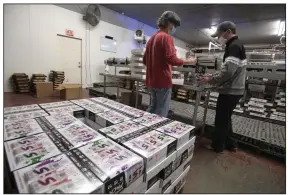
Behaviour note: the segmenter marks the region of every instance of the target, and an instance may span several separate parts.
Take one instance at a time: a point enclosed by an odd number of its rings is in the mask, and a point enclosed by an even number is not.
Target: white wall
[[[52,70],[57,70],[56,62],[57,50],[57,34],[65,34],[65,29],[70,29],[74,31],[74,37],[82,38],[82,83],[85,87],[90,84],[102,80],[98,73],[105,71],[104,60],[110,57],[131,57],[131,49],[138,47],[133,40],[133,31],[126,28],[124,28],[101,21],[98,26],[90,28],[90,41],[88,37],[89,32],[86,28],[86,23],[82,19],[82,15],[78,13],[53,5],[32,5],[24,4],[22,5],[4,5],[4,92],[12,91],[9,80],[12,74],[23,72],[30,76],[34,73],[42,73],[47,75]],[[112,53],[100,51],[100,38],[106,35],[111,36],[117,40],[118,46],[117,53]],[[175,43],[178,57],[184,57],[186,52],[185,48],[186,44],[182,41],[175,39]],[[136,20],[126,17],[118,13],[119,20],[123,22],[129,22],[129,24],[139,25]],[[147,25],[144,26],[145,33],[149,36],[153,34],[157,30]],[[86,53],[90,54],[90,67],[89,64],[89,55],[88,56],[88,64],[85,66]],[[87,39],[87,46],[90,42],[90,53],[84,44]],[[88,70],[88,78],[85,76],[86,66]],[[100,9],[103,13],[103,8]],[[138,27],[131,27],[135,29]],[[89,73],[91,73],[91,79]]]

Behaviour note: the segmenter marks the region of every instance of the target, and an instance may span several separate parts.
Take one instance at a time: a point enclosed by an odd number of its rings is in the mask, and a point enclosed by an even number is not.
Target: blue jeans
[[[149,90],[151,94],[151,102],[148,108],[147,112],[154,114],[156,114],[163,117],[167,117],[169,110],[170,103],[171,97],[172,88],[150,88]]]

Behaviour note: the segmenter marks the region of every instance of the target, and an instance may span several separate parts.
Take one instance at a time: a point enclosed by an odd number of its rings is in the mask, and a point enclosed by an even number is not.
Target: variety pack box
[[[48,159],[44,161],[28,167],[19,170],[14,172],[14,174],[19,193],[46,193],[50,194],[69,193],[104,193],[104,187],[102,182],[73,155],[69,151],[66,155],[62,154]]]
[[[105,193],[119,193],[143,175],[144,166],[142,158],[129,150],[123,147],[109,139],[105,138],[97,141],[92,142],[86,145],[76,149],[71,150],[72,153],[84,162],[84,166],[85,165],[104,183],[105,189]]]
[[[94,97],[96,98],[91,98],[88,100],[98,103],[103,104],[107,102],[112,101],[110,99],[102,97]]]
[[[131,118],[121,113],[117,112],[113,110],[109,110],[104,112],[98,113],[97,114],[93,111],[89,111],[87,123],[94,129],[98,129],[97,130],[104,127],[108,127],[116,124],[121,123],[125,121],[131,120]]]
[[[103,103],[102,104],[108,107],[116,110],[120,110],[123,109],[123,108],[125,105],[118,102],[111,100],[107,100],[109,101],[106,101]]]
[[[168,187],[164,186],[165,187],[166,187],[163,191],[163,187],[162,189],[162,193],[167,194],[175,194],[179,193],[179,192],[184,185],[185,185],[186,177],[190,169],[190,165],[189,165],[185,168],[186,169],[181,171],[183,172],[181,172],[179,177],[172,183]]]
[[[4,108],[4,115],[14,113],[16,113],[28,111],[41,110],[41,109],[37,104],[34,104],[30,105],[18,106],[12,107],[8,107]]]
[[[4,113],[4,123],[8,122],[9,121],[16,121],[20,120],[31,119],[44,116],[48,116],[48,113],[46,111],[42,110],[36,110],[32,111],[27,111],[15,113],[10,114],[6,114],[6,116]]]
[[[74,104],[67,106],[65,106],[49,108],[44,109],[51,115],[62,113],[68,113],[72,115],[76,118],[82,121],[83,122],[85,122],[85,109],[77,105],[72,105]]]
[[[166,125],[160,127],[156,129],[158,131],[173,137],[177,139],[177,149],[184,145],[189,140],[194,136],[195,127],[178,121],[174,121]]]
[[[114,125],[97,130],[106,136],[112,139],[118,143],[122,143],[121,144],[137,137],[150,131],[152,130],[138,123],[131,121],[125,121],[125,122]]]
[[[175,151],[171,154],[166,158],[165,158],[156,165],[154,166],[149,170],[145,172],[144,187],[144,189],[142,186],[143,192],[149,191],[150,188],[157,182],[161,180],[162,182],[164,179],[164,178],[166,175],[170,170],[166,169],[170,167],[169,165],[174,163],[173,162],[176,160],[177,154],[177,152]],[[172,170],[172,167],[171,168]]]
[[[58,114],[52,115],[44,117],[37,118],[38,123],[49,128],[51,130],[64,128],[70,125],[75,122],[80,121],[72,115],[67,113],[60,113]]]
[[[145,161],[145,164],[146,172],[163,160],[175,151],[176,151],[177,143],[176,139],[172,137],[154,130],[149,132],[124,143],[123,144],[131,150],[135,152],[143,157]]]
[[[145,194],[160,194],[161,192],[162,187],[161,189],[161,183],[159,179],[155,184],[152,185],[149,189],[145,191]]]
[[[93,104],[93,102],[88,100],[89,99],[79,99],[75,100],[70,100],[71,103],[72,101],[72,103],[82,107],[83,106],[91,104]]]
[[[27,137],[14,140],[5,142],[4,144],[8,162],[9,163],[10,171],[13,171],[39,162],[59,154],[67,151],[63,146],[53,135],[48,132],[47,134],[43,133],[38,134]]]
[[[124,106],[124,107],[120,109],[120,111],[133,117],[134,118],[138,118],[143,116],[147,114],[149,114],[149,113],[139,109],[128,106]]]
[[[53,108],[57,107],[68,106],[73,105],[73,103],[69,101],[60,101],[58,102],[54,102],[50,103],[38,104],[44,109]]]
[[[194,146],[193,140],[191,140],[190,143],[185,146],[181,151],[177,150],[177,157],[173,162],[173,163],[168,165],[164,170],[164,177],[161,179],[163,180],[162,185],[163,186],[162,191],[163,192],[170,186],[190,163],[192,159],[193,156]],[[184,149],[187,148],[186,150]],[[186,151],[187,149],[187,153]]]
[[[51,131],[55,136],[58,140],[62,142],[64,146],[66,146],[68,150],[79,147],[88,143],[91,142],[99,140],[105,138],[105,137],[96,131],[92,129],[80,121],[77,121],[63,128],[52,130]]]
[[[173,121],[169,120],[171,119],[166,118],[153,114],[147,114],[142,117],[135,119],[133,121],[141,124],[145,126],[153,129],[157,129],[159,127],[167,124]]]
[[[44,129],[42,127],[35,119],[27,119],[25,120],[16,121],[6,122],[4,124],[4,141],[6,141],[18,138],[25,137],[36,134],[41,133],[44,131],[46,131],[45,126]]]

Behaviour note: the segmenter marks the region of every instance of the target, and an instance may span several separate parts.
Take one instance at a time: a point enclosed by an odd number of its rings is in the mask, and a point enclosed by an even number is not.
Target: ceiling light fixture
[[[209,29],[208,30],[211,35],[216,32],[217,28],[214,26],[213,26]]]
[[[278,36],[280,36],[284,34],[285,30],[285,21],[280,21],[278,31]]]

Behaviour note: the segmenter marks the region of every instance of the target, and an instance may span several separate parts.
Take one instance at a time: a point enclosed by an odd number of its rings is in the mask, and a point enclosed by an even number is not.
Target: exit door
[[[82,40],[58,35],[57,37],[58,45],[58,67],[56,71],[64,71],[65,75],[65,79],[64,82],[67,83],[77,83],[82,85],[82,62],[81,58],[82,54]]]

